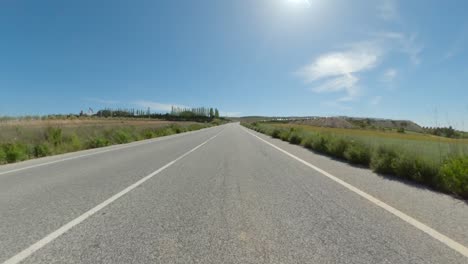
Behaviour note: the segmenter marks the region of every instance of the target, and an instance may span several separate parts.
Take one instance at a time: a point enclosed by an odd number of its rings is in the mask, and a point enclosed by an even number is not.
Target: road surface
[[[44,158],[0,167],[0,263],[357,263],[468,263],[468,206],[465,202],[415,186],[384,178],[364,169],[352,166],[246,129],[236,123],[162,138]]]

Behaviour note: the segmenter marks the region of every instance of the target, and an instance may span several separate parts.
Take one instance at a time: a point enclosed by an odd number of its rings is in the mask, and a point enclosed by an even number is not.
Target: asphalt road
[[[45,158],[0,167],[0,263],[145,263],[464,263],[468,263],[468,206],[465,202],[415,186],[384,178],[364,169],[354,167],[245,129],[236,123],[163,138]]]

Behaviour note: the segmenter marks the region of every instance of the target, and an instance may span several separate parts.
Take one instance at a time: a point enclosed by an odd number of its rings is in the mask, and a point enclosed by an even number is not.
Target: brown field
[[[306,125],[286,124],[275,124],[275,126],[284,127],[293,127],[300,128],[305,130],[318,132],[325,133],[348,136],[359,136],[376,137],[398,139],[409,140],[441,142],[442,143],[468,144],[468,139],[456,139],[437,136],[433,135],[414,132],[409,131],[404,133],[399,133],[395,131],[387,130],[388,131],[365,129],[356,129],[340,128],[322,127]]]
[[[10,120],[0,122],[0,143],[16,142],[31,143],[36,143],[42,141],[49,128],[60,128],[64,135],[76,134],[86,138],[91,137],[106,131],[121,129],[131,129],[136,131],[140,131],[146,129],[152,129],[161,128],[172,124],[176,124],[183,127],[196,123],[194,122],[187,122],[169,121],[149,119],[112,118],[76,118],[74,119],[53,119],[41,120],[37,119],[25,120]]]
[[[332,135],[353,140],[358,140],[372,146],[386,145],[396,147],[425,158],[429,159],[438,163],[442,163],[449,155],[468,155],[468,139],[455,139],[414,132],[399,133],[393,130],[363,129],[332,128],[328,127],[321,127],[306,125],[275,123],[263,123],[264,125],[269,126],[283,128],[295,128],[306,133],[318,133],[326,135]]]
[[[9,127],[13,126],[28,127],[45,127],[49,126],[60,127],[67,127],[90,126],[120,126],[124,125],[143,126],[149,125],[150,126],[159,125],[157,124],[163,125],[175,123],[186,123],[190,124],[194,122],[181,122],[160,120],[148,119],[140,119],[118,118],[78,118],[74,119],[59,119],[55,120],[51,119],[45,120],[36,120],[38,119],[26,120],[23,119],[19,120],[12,120],[4,121],[0,122],[0,129]]]
[[[201,129],[215,125],[212,123],[205,123],[187,122],[134,118],[71,118],[69,119],[48,119],[44,120],[38,119],[4,120],[0,123],[0,164],[16,162],[32,158],[41,157],[92,148],[102,147],[117,144],[127,143],[138,140],[147,139],[175,134]]]

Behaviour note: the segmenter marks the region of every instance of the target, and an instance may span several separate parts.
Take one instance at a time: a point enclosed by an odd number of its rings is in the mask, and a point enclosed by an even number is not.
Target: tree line
[[[152,113],[149,107],[145,110],[139,109],[125,109],[121,108],[115,109],[108,108],[97,111],[93,116],[102,117],[115,117],[146,118],[150,118],[166,120],[171,121],[188,121],[205,122],[209,122],[215,119],[223,119],[219,114],[219,110],[216,108],[209,107],[188,108],[184,108],[172,106],[170,113]]]
[[[172,105],[170,114],[176,116],[186,115],[193,116],[201,116],[213,118],[219,118],[219,112],[217,108],[197,107],[199,108],[184,108],[173,106]]]
[[[465,132],[455,130],[452,126],[448,126],[450,127],[423,127],[423,129],[426,133],[434,135],[439,136],[450,138],[467,138],[468,136]]]

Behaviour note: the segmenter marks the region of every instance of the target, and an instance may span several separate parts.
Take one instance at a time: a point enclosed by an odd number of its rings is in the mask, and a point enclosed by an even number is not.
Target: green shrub
[[[319,134],[317,134],[316,137],[314,137],[311,144],[311,148],[315,151],[322,153],[327,153],[327,146],[329,139]]]
[[[219,119],[213,119],[210,123],[217,126],[217,125],[221,125],[223,122]]]
[[[0,164],[2,164],[6,162],[6,154],[3,148],[3,146],[0,146]]]
[[[278,129],[273,129],[272,133],[271,134],[272,137],[275,138],[280,138],[281,131]]]
[[[311,149],[312,149],[312,145],[313,141],[314,140],[312,135],[307,135],[309,136],[306,136],[303,140],[301,144],[305,147]]]
[[[211,126],[209,125],[208,125],[204,126],[206,125],[196,124],[192,124],[187,127],[187,128],[189,131],[193,131],[202,129],[203,128]]]
[[[33,147],[33,155],[36,157],[44,157],[51,154],[51,152],[47,144],[41,143],[42,144],[38,144]]]
[[[72,133],[69,138],[69,145],[72,151],[76,151],[82,149],[82,143],[79,137],[74,133]]]
[[[363,165],[365,166],[369,166],[371,158],[371,150],[369,146],[363,143],[359,142],[351,142],[348,146],[344,153],[344,158],[350,162],[350,163]]]
[[[416,172],[417,174],[416,168],[414,165],[415,159],[413,159],[408,156],[403,154],[399,154],[398,156],[393,159],[391,165],[393,173],[401,178],[410,179],[415,176]]]
[[[331,138],[328,142],[327,146],[328,154],[329,154],[334,157],[342,159],[344,158],[344,154],[347,149],[349,145],[348,141],[344,140],[346,139],[338,138]]]
[[[393,170],[396,176],[407,179],[416,181],[421,183],[425,183],[431,186],[435,187],[436,182],[438,174],[438,170],[434,164],[428,161],[422,159],[410,154],[406,153],[400,153],[397,158],[393,159],[392,166]]]
[[[8,163],[11,163],[24,160],[28,158],[28,151],[26,146],[21,144],[17,144],[10,143],[3,145],[3,150],[5,153],[5,158]]]
[[[171,135],[176,133],[172,130],[173,129],[169,127],[165,127],[163,128],[157,129],[153,132],[155,133],[157,137],[164,136],[166,136]]]
[[[440,176],[439,172],[440,166],[432,162],[426,161],[427,160],[418,159],[419,161],[415,163],[416,170],[417,172],[416,174],[412,176],[412,179],[428,185],[434,188],[439,188],[440,186]]]
[[[395,174],[393,164],[398,157],[398,155],[394,148],[393,148],[386,146],[379,146],[374,153],[371,158],[371,162],[370,165],[373,170],[378,173],[387,174]]]
[[[96,137],[98,138],[93,138],[88,141],[87,143],[87,147],[90,148],[97,148],[106,146],[110,145],[110,141],[105,138],[101,137]]]
[[[63,141],[62,134],[62,130],[61,128],[57,128],[49,127],[46,132],[46,139],[52,144],[57,147],[58,146],[62,144],[62,139]]]
[[[174,133],[178,134],[184,132],[182,128],[180,126],[173,124],[169,126],[171,127],[170,128],[174,131]]]
[[[151,139],[151,138],[155,137],[155,135],[151,129],[146,129],[144,130],[143,130],[141,134],[142,134],[143,138],[147,139]]]
[[[463,157],[458,157],[447,160],[442,166],[440,170],[440,178],[441,184],[443,189],[447,191],[458,195],[464,198],[468,198],[468,155]]]
[[[294,132],[290,134],[289,139],[288,139],[291,144],[295,144],[297,145],[301,143],[302,141],[302,137],[295,132]]]
[[[280,139],[284,141],[288,141],[289,140],[290,132],[286,130],[282,130],[284,131],[281,131],[280,135]]]
[[[127,143],[132,141],[132,137],[129,132],[122,129],[116,130],[112,138],[114,142],[118,143],[119,144]]]

